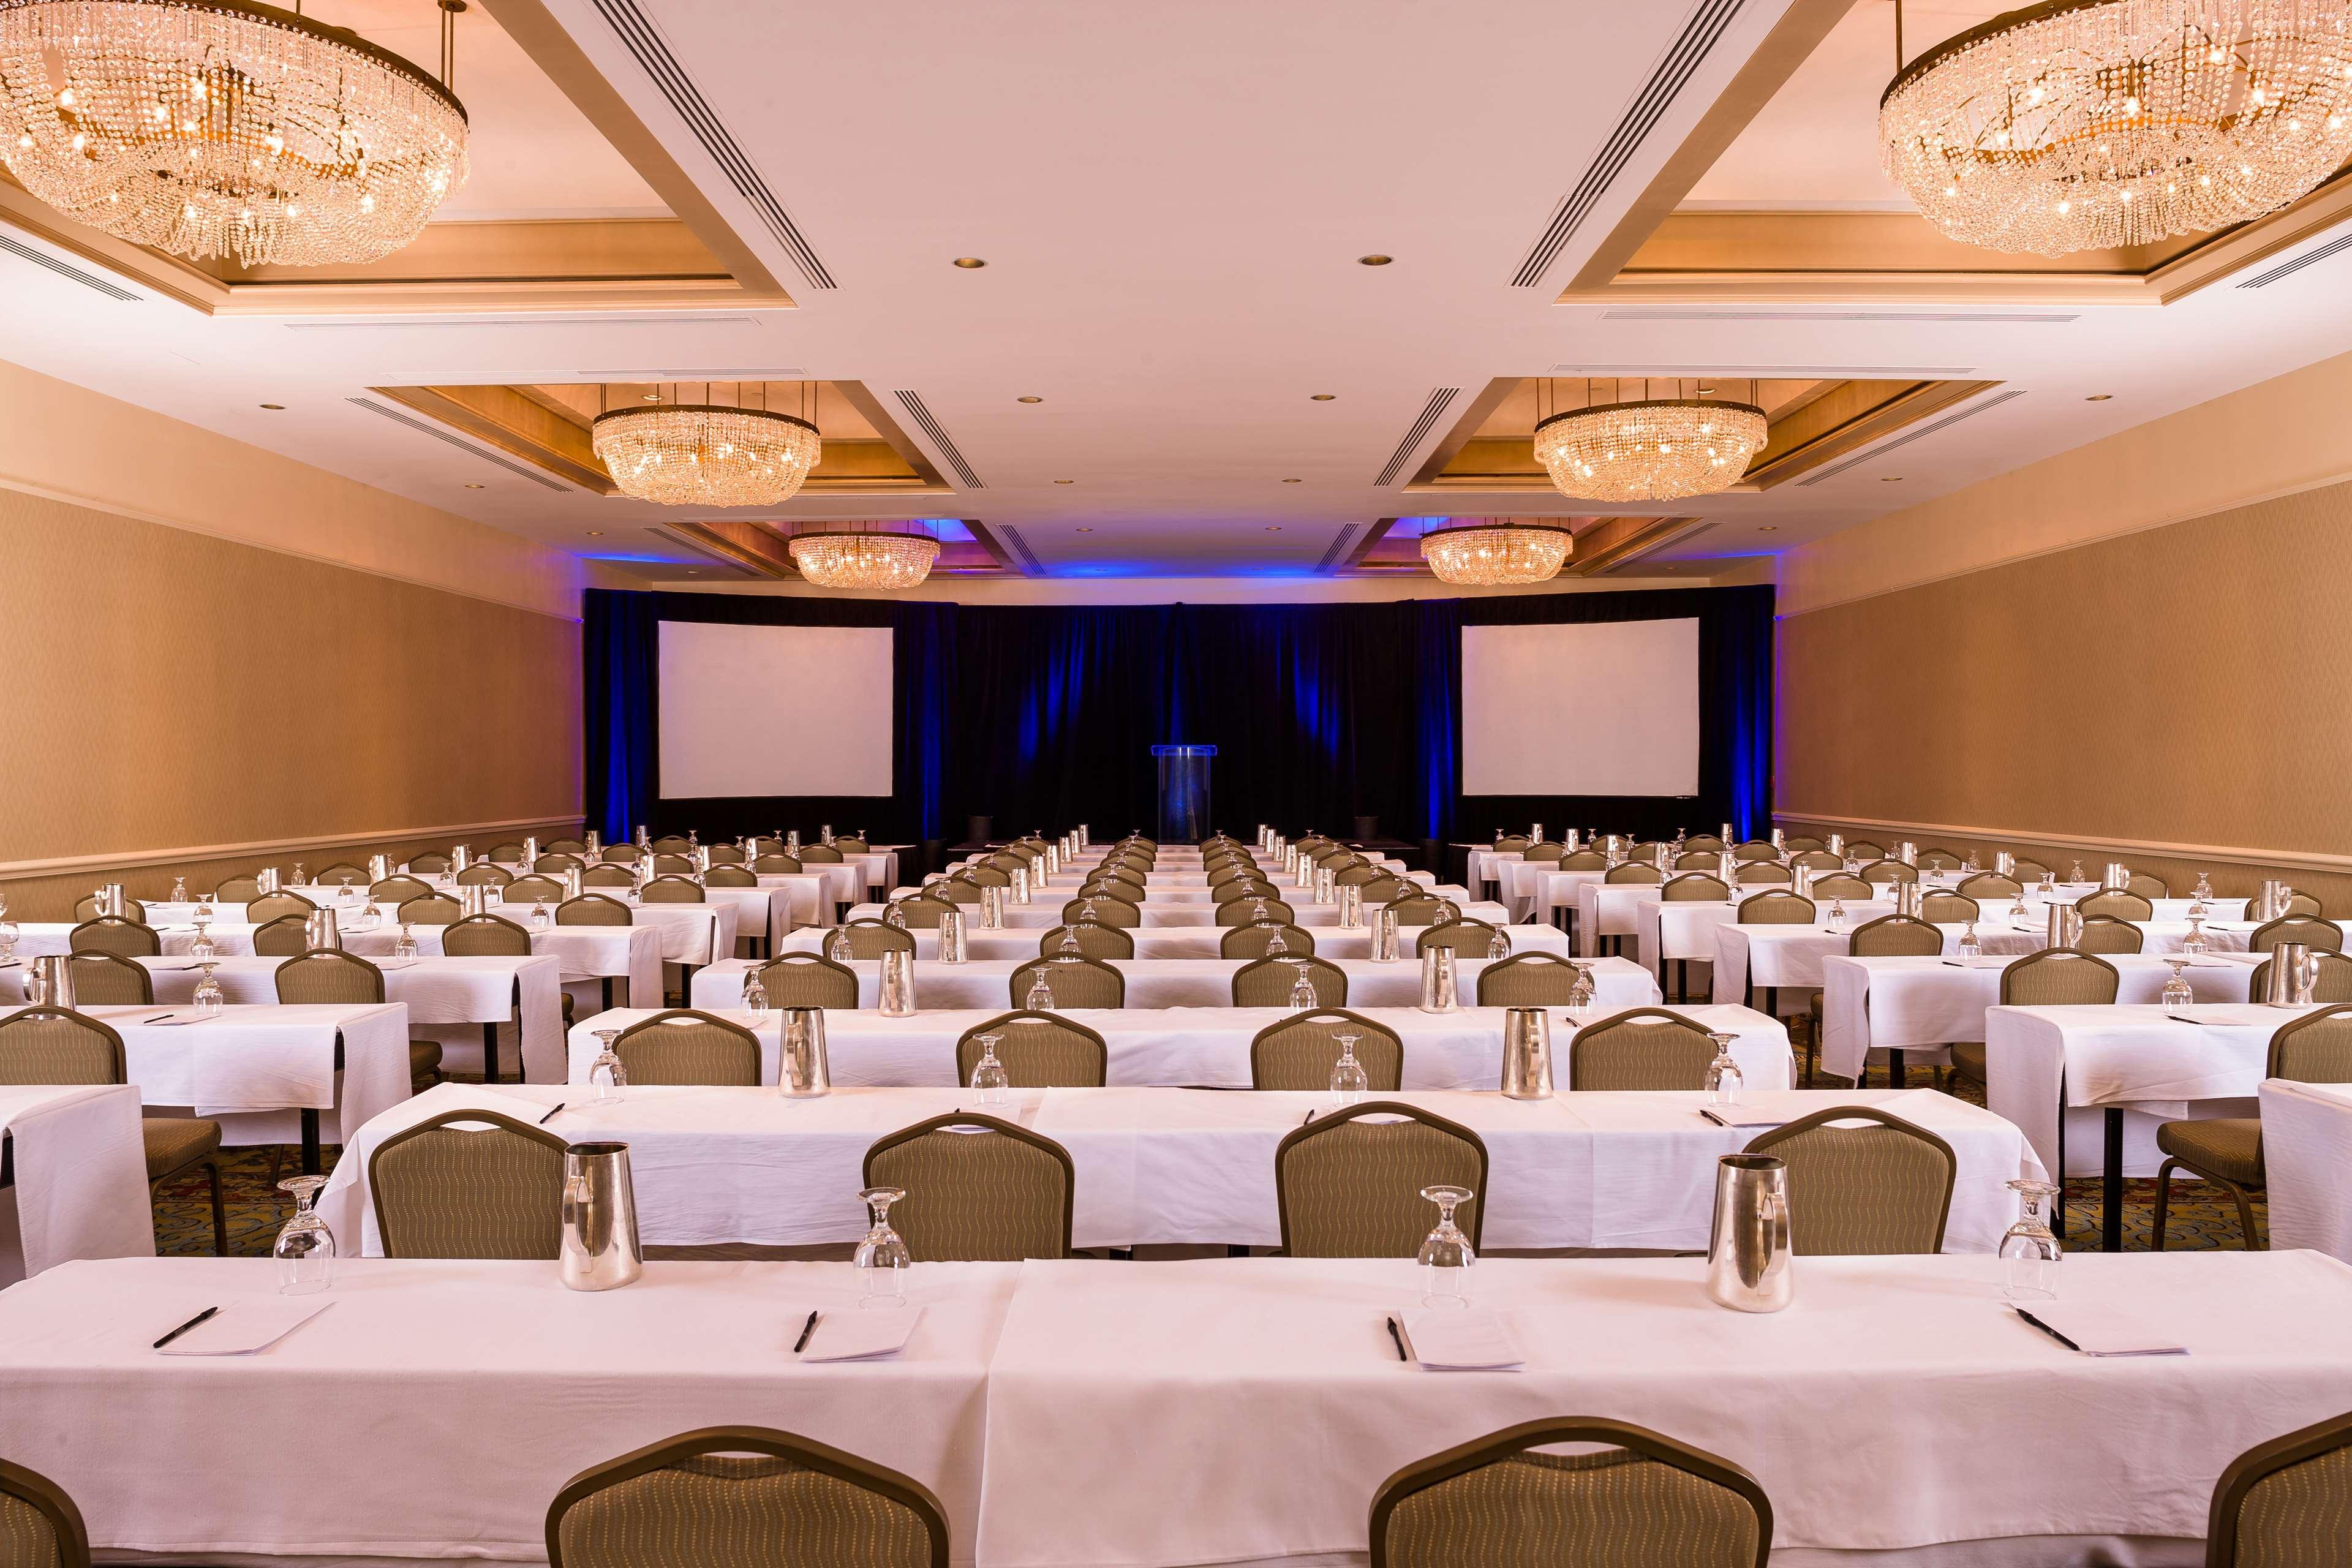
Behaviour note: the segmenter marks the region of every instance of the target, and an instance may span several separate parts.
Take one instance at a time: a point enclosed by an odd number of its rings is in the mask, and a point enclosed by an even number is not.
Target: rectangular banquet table
[[[1062,1016],[1105,1037],[1111,1085],[1246,1089],[1251,1087],[1250,1045],[1258,1032],[1296,1016],[1287,1008],[1066,1009]],[[837,1085],[957,1085],[957,1039],[1007,1009],[930,1010],[894,1018],[874,1010],[826,1011],[825,1023],[832,1081]],[[1395,1032],[1403,1043],[1402,1085],[1408,1089],[1493,1089],[1499,1083],[1504,1009],[1463,1007],[1444,1015],[1424,1014],[1416,1008],[1349,1009]],[[1669,1008],[1707,1028],[1735,1034],[1734,1053],[1750,1089],[1787,1089],[1793,1081],[1786,1026],[1745,1007],[1696,1005]],[[620,1029],[655,1014],[651,1009],[617,1009],[576,1024],[570,1037],[570,1082],[583,1084],[599,1047],[593,1030]],[[755,1029],[762,1047],[762,1082],[776,1082],[780,1025],[773,1012],[755,1023],[745,1012],[721,1009],[716,1015]],[[1562,1009],[1549,1009],[1557,1081],[1567,1082],[1570,1028]]]
[[[789,891],[782,889],[707,888],[702,903],[644,902],[627,888],[588,888],[585,891],[625,905],[631,910],[633,924],[652,926],[658,930],[662,961],[692,967],[734,955],[737,931],[767,931],[772,904],[780,902],[789,908]],[[369,932],[391,928],[396,941],[397,908],[390,904],[340,906],[321,889],[320,906],[336,908],[341,921],[347,923],[355,910],[373,912],[378,922]],[[507,903],[494,900],[492,912],[527,929],[531,926],[533,902]],[[544,906],[551,911],[561,900],[551,899]],[[242,910],[242,905],[221,908]]]
[[[129,1084],[68,1085],[0,1085],[0,1288],[74,1259],[153,1256],[154,1243],[138,1089]]]
[[[1336,1108],[1331,1093],[1236,1092],[1154,1087],[1010,1090],[1005,1106],[984,1109],[969,1089],[848,1087],[815,1100],[790,1100],[767,1088],[632,1087],[618,1104],[588,1103],[572,1086],[443,1084],[392,1109],[354,1136],[319,1205],[331,1227],[370,1257],[383,1252],[366,1173],[373,1150],[398,1131],[449,1110],[489,1109],[530,1124],[562,1103],[548,1130],[569,1140],[627,1142],[642,1238],[650,1246],[801,1246],[856,1241],[869,1223],[856,1198],[866,1152],[878,1137],[950,1110],[978,1111],[1017,1123],[1061,1144],[1074,1162],[1074,1246],[1094,1247],[1169,1244],[1276,1247],[1280,1239],[1273,1164],[1277,1143],[1310,1113]],[[1491,1154],[1483,1239],[1486,1248],[1704,1250],[1711,1220],[1716,1157],[1742,1149],[1762,1128],[1725,1129],[1700,1114],[1701,1093],[1562,1093],[1537,1102],[1472,1091],[1411,1091],[1368,1098],[1408,1103],[1473,1129]],[[2018,1212],[2007,1181],[2043,1173],[2016,1129],[1982,1110],[1933,1091],[1843,1090],[1751,1093],[1745,1101],[1790,1120],[1831,1106],[1873,1105],[1932,1130],[1954,1147],[1959,1163],[1945,1249],[1990,1252]]]
[[[1131,1009],[1232,1006],[1234,979],[1244,960],[1205,957],[1107,960],[1126,977],[1125,1005]],[[1015,995],[1011,979],[1017,969],[1037,958],[1034,949],[1025,958],[975,959],[953,965],[918,957],[914,968],[914,994],[919,1007],[1009,1009],[1025,1005],[1025,986]],[[1422,992],[1419,962],[1379,962],[1357,958],[1332,960],[1347,977],[1347,1007],[1417,1007]],[[1628,960],[1591,960],[1596,1011],[1604,1014],[1662,1000],[1655,980]],[[758,965],[739,960],[703,968],[693,976],[690,1005],[706,1009],[740,1006],[743,976]],[[879,960],[850,960],[858,977],[860,1007],[877,1006]],[[1455,964],[1458,995],[1475,1001],[1479,977],[1495,960],[1464,959]]]
[[[2018,1320],[2000,1299],[1991,1257],[1819,1257],[1795,1260],[1796,1304],[1775,1316],[1725,1311],[1704,1297],[1700,1259],[1480,1260],[1473,1300],[1510,1315],[1529,1363],[1522,1373],[1433,1373],[1400,1363],[1381,1318],[1418,1303],[1410,1261],[1256,1258],[1132,1265],[1062,1261],[1025,1264],[989,1378],[988,1467],[977,1552],[992,1568],[1361,1561],[1371,1495],[1399,1468],[1525,1419],[1585,1414],[1639,1424],[1742,1465],[1760,1480],[1776,1519],[1774,1568],[1897,1561],[1864,1554],[1966,1542],[1924,1561],[1940,1564],[2199,1563],[2213,1484],[2230,1460],[2253,1445],[2352,1406],[2352,1269],[2315,1253],[2069,1256],[2061,1299],[2123,1309],[2189,1348],[2187,1357],[2080,1357]]]
[[[1217,906],[1210,903],[1148,900],[1138,907],[1141,928],[1168,927],[1214,928]],[[1063,910],[1071,900],[1055,898],[1022,904],[1007,903],[1003,910],[1007,928],[1036,929],[1063,923]],[[1305,898],[1281,900],[1293,910],[1293,923],[1318,931],[1339,928],[1339,906],[1316,904]],[[1508,924],[1508,915],[1498,902],[1457,902],[1462,916],[1498,926]],[[868,902],[851,910],[851,919],[881,919],[886,906]],[[967,929],[978,929],[978,905],[967,906]]]
[[[1217,959],[1228,928],[1203,926],[1159,926],[1129,929],[1138,959]],[[1039,956],[1052,939],[1047,933],[1053,929],[1030,927],[991,930],[977,928],[974,910],[966,907],[966,956],[972,960],[1009,959],[1022,961]],[[1311,933],[1317,956],[1336,959],[1370,959],[1371,945],[1369,929],[1319,927]],[[1514,925],[1502,928],[1515,952],[1543,952],[1567,956],[1566,934],[1548,925]],[[779,952],[824,952],[828,933],[817,930],[795,932],[779,944]],[[909,921],[919,960],[935,957],[938,944],[936,929]],[[1399,927],[1400,963],[1412,963],[1423,926]]]
[[[2258,1087],[2268,1208],[2269,1246],[2274,1249],[2310,1248],[2352,1261],[2352,1085],[2305,1083],[2272,1078]]]
[[[848,1264],[651,1262],[630,1288],[594,1294],[564,1289],[552,1262],[343,1259],[320,1314],[253,1357],[175,1358],[152,1352],[149,1342],[203,1307],[278,1298],[270,1259],[168,1258],[68,1264],[0,1294],[0,1452],[47,1476],[76,1500],[96,1549],[191,1558],[544,1562],[547,1506],[579,1471],[660,1439],[714,1424],[781,1427],[909,1475],[940,1498],[958,1560],[969,1563],[982,1482],[985,1375],[1019,1265],[926,1264],[908,1283],[924,1313],[906,1351],[887,1361],[800,1362],[791,1349],[809,1310],[856,1314],[858,1290]]]

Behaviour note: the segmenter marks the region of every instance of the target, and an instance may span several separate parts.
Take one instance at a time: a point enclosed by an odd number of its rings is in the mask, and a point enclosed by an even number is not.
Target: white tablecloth
[[[552,1262],[344,1259],[321,1313],[258,1356],[174,1359],[152,1352],[150,1342],[204,1306],[278,1298],[270,1259],[171,1258],[68,1265],[0,1294],[0,1451],[49,1477],[75,1499],[98,1550],[139,1550],[183,1562],[205,1555],[545,1562],[545,1511],[560,1489],[581,1470],[659,1439],[718,1424],[782,1427],[912,1476],[942,1500],[958,1559],[969,1562],[982,1478],[985,1371],[1019,1268],[1004,1264],[932,1264],[917,1270],[908,1292],[926,1310],[908,1347],[894,1359],[865,1363],[802,1363],[790,1352],[809,1310],[856,1315],[857,1290],[849,1265],[652,1262],[631,1288],[597,1294],[564,1290]]]
[[[1504,901],[1510,906],[1517,917],[1549,922],[1555,911],[1575,910],[1579,903],[1579,889],[1603,881],[1605,870],[1560,870],[1556,862],[1506,861],[1501,864]]]
[[[1284,1008],[1066,1009],[1070,1020],[1102,1034],[1108,1046],[1108,1081],[1114,1086],[1251,1087],[1250,1046],[1257,1032],[1296,1015]],[[926,1012],[897,1019],[872,1010],[826,1012],[825,1022],[832,1081],[837,1085],[957,1085],[956,1040],[1005,1008]],[[1351,1008],[1398,1034],[1403,1045],[1402,1086],[1407,1089],[1492,1089],[1499,1082],[1504,1008],[1467,1008],[1434,1016],[1413,1009]],[[1758,1091],[1790,1088],[1791,1059],[1785,1026],[1747,1008],[1704,1005],[1671,1008],[1712,1030],[1730,1031],[1746,1085]],[[649,1009],[617,1009],[577,1024],[570,1037],[570,1080],[583,1085],[599,1047],[593,1029],[622,1028],[654,1013]],[[780,1024],[773,1014],[754,1026],[762,1045],[762,1082],[775,1082]],[[1560,1009],[1552,1009],[1556,1080],[1568,1082],[1569,1030]],[[717,1015],[751,1026],[747,1014],[720,1008]]]
[[[2201,1005],[2180,1012],[2197,1023],[2176,1021],[2153,1005],[1992,1007],[1985,1015],[1988,1106],[2025,1131],[2046,1167],[2057,1170],[2061,1100],[2065,1107],[2065,1167],[2071,1175],[2104,1171],[2103,1111],[2116,1106],[2126,1110],[2125,1175],[2151,1176],[2163,1157],[2153,1142],[2156,1124],[2164,1119],[2256,1115],[2256,1093],[2266,1068],[2268,1045],[2277,1028],[2315,1008],[2240,1005]]]
[[[164,1015],[193,1016],[192,1008],[100,1006],[82,1009],[118,1031],[124,1042],[128,1077],[147,1106],[184,1109],[222,1122],[224,1143],[232,1146],[289,1142],[299,1138],[299,1110],[319,1110],[322,1143],[339,1143],[344,1125],[353,1130],[410,1093],[407,1008],[397,1002],[377,1005],[231,1006],[205,1022],[180,1025],[143,1022]],[[343,1068],[334,1068],[334,1048],[339,1034],[343,1045]]]
[[[1817,1549],[1864,1552],[1982,1541],[1936,1563],[2200,1563],[2210,1498],[2221,1469],[2249,1447],[2352,1406],[2352,1269],[2313,1253],[2068,1256],[2062,1299],[2121,1308],[2190,1348],[2189,1356],[2099,1360],[2071,1353],[2006,1310],[1992,1258],[1807,1258],[1795,1260],[1796,1305],[1777,1316],[1727,1312],[1706,1300],[1699,1259],[1481,1260],[1474,1299],[1513,1315],[1529,1364],[1522,1373],[1431,1373],[1399,1363],[1381,1317],[1419,1299],[1409,1261],[1257,1258],[1134,1265],[1029,1263],[997,1349],[988,1399],[988,1479],[977,1547],[993,1568],[1361,1560],[1372,1493],[1398,1468],[1536,1416],[1605,1414],[1720,1455],[1758,1476],[1776,1516],[1775,1568],[1829,1562]],[[2095,1556],[2088,1544],[2000,1539],[2035,1536],[2172,1536],[2164,1555]]]
[[[154,1244],[138,1089],[129,1085],[0,1086],[0,1148],[5,1148],[13,1183],[0,1192],[0,1288],[74,1259],[154,1256]]]
[[[1163,900],[1148,900],[1139,907],[1140,928],[1169,927],[1213,928],[1215,924],[1216,906],[1207,902],[1190,903]],[[1055,898],[1024,905],[1007,903],[1003,909],[1007,928],[1033,929],[1063,924],[1063,910],[1071,900]],[[1302,897],[1280,900],[1293,910],[1293,923],[1318,930],[1339,929],[1339,906],[1315,904]],[[1490,902],[1456,902],[1463,916],[1496,925],[1508,924],[1508,916],[1501,904]],[[866,903],[851,910],[852,919],[881,919],[885,906]],[[979,929],[979,905],[967,906],[967,931]]]
[[[1108,960],[1126,976],[1128,1009],[1213,1008],[1232,1005],[1233,979],[1244,962],[1230,958]],[[929,1008],[1012,1008],[1025,1005],[1025,994],[1014,995],[1011,977],[1036,954],[1021,959],[982,959],[950,965],[919,957],[914,967],[914,992],[918,1005]],[[1378,963],[1366,959],[1334,959],[1348,980],[1347,1007],[1417,1007],[1422,994],[1419,961]],[[1627,960],[1591,961],[1596,1011],[1605,1014],[1663,1000],[1654,978]],[[706,1009],[740,1006],[743,975],[758,965],[747,961],[730,961],[697,971],[691,988],[691,1005]],[[878,960],[852,960],[849,966],[858,973],[860,1007],[878,1006]],[[1475,1001],[1479,976],[1493,960],[1460,960],[1456,964],[1457,995]]]
[[[1880,1062],[1890,1047],[1916,1054],[1921,1062],[1948,1061],[1949,1043],[1984,1039],[1986,1010],[1999,1005],[2002,973],[2019,959],[2006,954],[1969,960],[1909,957],[1857,958],[1837,953],[1823,958],[1824,1025],[1822,1066],[1830,1073],[1851,1079],[1859,1074],[1864,1056]],[[2245,1002],[2253,966],[2245,953],[2186,960],[2184,973],[2200,1002]],[[2154,1005],[2159,1001],[2170,967],[2160,955],[2105,954],[2118,973],[2118,1002]]]
[[[759,887],[781,889],[788,895],[792,931],[809,926],[828,927],[835,923],[836,908],[863,899],[862,877],[855,867],[818,865],[801,873],[758,873]]]
[[[1204,926],[1129,928],[1138,959],[1219,959],[1225,929]],[[970,960],[1012,959],[1023,962],[1040,955],[1045,931],[1033,927],[992,931],[977,929],[967,908],[966,945]],[[1337,959],[1370,959],[1370,933],[1366,929],[1324,926],[1312,932],[1317,956]],[[1516,925],[1504,928],[1515,952],[1543,952],[1567,956],[1566,933],[1547,925]],[[795,932],[780,942],[778,952],[824,952],[827,935],[822,931]],[[930,959],[937,952],[937,930],[909,921],[919,959]],[[1399,951],[1412,963],[1423,926],[1402,926],[1399,931]]]
[[[2319,1085],[2273,1079],[2259,1085],[2259,1100],[2267,1186],[2269,1240],[2273,1250],[2309,1248],[2352,1260],[2352,1084]]]
[[[546,1125],[566,1139],[627,1142],[643,1240],[656,1246],[804,1245],[856,1241],[868,1225],[856,1194],[866,1151],[877,1138],[939,1114],[981,1109],[970,1090],[947,1088],[843,1089],[816,1100],[790,1100],[767,1089],[634,1088],[618,1105],[593,1105],[567,1086],[503,1087],[445,1084],[395,1108],[355,1135],[320,1205],[331,1227],[374,1257],[383,1251],[364,1171],[374,1148],[393,1133],[447,1110],[488,1108],[532,1123],[561,1101],[568,1107]],[[1487,1144],[1491,1160],[1483,1240],[1487,1248],[1629,1248],[1703,1250],[1708,1237],[1716,1157],[1742,1149],[1761,1129],[1726,1130],[1697,1113],[1700,1094],[1563,1094],[1538,1102],[1468,1091],[1419,1091],[1390,1096],[1473,1128]],[[1308,1112],[1334,1107],[1331,1094],[1111,1088],[1018,1090],[991,1113],[1060,1142],[1075,1165],[1074,1245],[1084,1247],[1164,1244],[1277,1245],[1275,1147]],[[2015,1128],[1985,1111],[1933,1091],[1780,1091],[1747,1097],[1791,1119],[1834,1105],[1874,1104],[1931,1129],[1952,1143],[1960,1161],[1946,1250],[1990,1252],[2017,1213],[2006,1181],[2042,1173]]]

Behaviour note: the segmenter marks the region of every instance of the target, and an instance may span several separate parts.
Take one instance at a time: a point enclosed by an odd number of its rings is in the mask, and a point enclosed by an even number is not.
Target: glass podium
[[[1167,744],[1150,748],[1157,763],[1159,792],[1157,839],[1163,844],[1197,843],[1210,833],[1211,765],[1217,749],[1214,745]]]

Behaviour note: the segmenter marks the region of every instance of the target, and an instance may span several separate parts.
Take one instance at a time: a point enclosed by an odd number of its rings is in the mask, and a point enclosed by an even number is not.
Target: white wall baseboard
[[[1776,824],[1822,824],[1845,831],[1859,829],[1902,834],[1910,837],[1946,837],[2032,846],[2128,851],[2186,861],[2205,861],[2352,874],[2352,856],[2237,847],[2117,838],[2082,835],[2053,835],[2006,828],[1854,817],[1777,809],[1772,815]]]
[[[439,838],[458,839],[478,834],[507,833],[579,824],[583,818],[577,813],[571,815],[365,833],[353,833],[18,861],[0,862],[0,880],[18,880],[105,868],[128,868],[236,858],[328,847]]]

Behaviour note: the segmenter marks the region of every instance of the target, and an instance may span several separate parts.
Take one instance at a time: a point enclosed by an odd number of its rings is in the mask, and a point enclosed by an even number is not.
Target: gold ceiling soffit
[[[1573,552],[1559,576],[1591,578],[1615,572],[1696,531],[1713,525],[1708,520],[1685,515],[1602,517],[1574,531]],[[1393,516],[1378,519],[1366,531],[1365,539],[1329,574],[1338,576],[1435,576],[1417,553],[1410,560],[1368,560],[1370,553],[1402,519]],[[1567,526],[1570,519],[1551,520],[1555,526]]]

